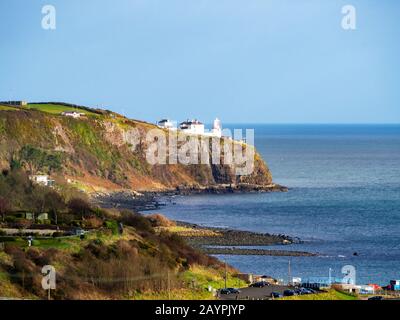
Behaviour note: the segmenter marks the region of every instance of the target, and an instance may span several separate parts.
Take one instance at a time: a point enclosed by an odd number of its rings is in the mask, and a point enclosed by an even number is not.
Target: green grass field
[[[0,110],[6,110],[6,111],[10,110],[14,111],[19,109],[16,107],[8,106],[4,105],[0,105]]]
[[[87,115],[92,115],[96,116],[98,115],[94,113],[89,111],[78,108],[61,105],[53,104],[28,104],[26,107],[29,109],[35,109],[40,111],[49,113],[54,114],[60,114],[65,111],[73,111],[82,112],[86,114]]]

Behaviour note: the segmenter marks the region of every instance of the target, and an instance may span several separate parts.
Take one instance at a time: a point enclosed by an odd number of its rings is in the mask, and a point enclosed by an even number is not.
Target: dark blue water
[[[300,245],[285,246],[285,250],[301,250],[321,253],[320,257],[291,257],[292,276],[306,278],[316,276],[328,276],[329,268],[333,269],[333,276],[341,276],[341,267],[350,263],[356,267],[358,283],[372,283],[387,284],[390,279],[400,279],[400,125],[241,125],[234,128],[255,128],[255,145],[268,164],[274,176],[274,181],[290,188],[288,193],[230,195],[203,195],[177,198],[177,205],[167,207],[160,211],[172,219],[188,221],[204,225],[225,227],[298,236],[306,242]],[[287,279],[288,257],[247,256],[217,256],[243,271],[270,275],[278,278]],[[355,251],[359,256],[352,256]]]

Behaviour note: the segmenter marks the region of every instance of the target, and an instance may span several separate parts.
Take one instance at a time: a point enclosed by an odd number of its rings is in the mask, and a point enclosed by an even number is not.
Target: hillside
[[[155,125],[140,121],[128,119],[113,112],[59,103],[38,103],[18,107],[0,106],[0,169],[7,169],[16,161],[23,164],[29,172],[50,174],[54,179],[67,181],[86,191],[110,191],[124,189],[130,189],[140,191],[159,191],[180,188],[200,188],[230,184],[238,184],[255,185],[263,187],[272,185],[272,177],[268,168],[259,155],[255,153],[255,166],[252,174],[245,176],[234,175],[235,165],[187,165],[181,164],[151,165],[146,161],[145,151],[148,145],[145,138],[148,131],[157,128]],[[61,111],[76,111],[83,112],[87,115],[78,119],[62,116]]]
[[[53,299],[212,299],[214,294],[207,289],[210,285],[215,289],[223,288],[225,269],[223,263],[191,247],[177,235],[160,228],[175,224],[161,215],[146,216],[127,210],[105,210],[93,206],[77,193],[66,198],[51,188],[33,184],[23,170],[15,168],[0,175],[0,298],[13,299],[47,299],[48,292],[42,288],[42,267],[48,265],[53,266],[57,276],[57,284],[50,294]],[[236,271],[229,267],[227,280],[228,284],[243,284],[238,279],[233,277]],[[46,219],[39,218],[44,209],[47,213]],[[34,213],[36,218],[28,217]]]

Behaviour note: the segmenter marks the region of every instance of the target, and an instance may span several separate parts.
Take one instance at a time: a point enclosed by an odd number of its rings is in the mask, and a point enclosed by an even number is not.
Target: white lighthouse
[[[221,121],[217,118],[216,118],[213,123],[213,126],[212,133],[214,136],[221,137],[222,135],[222,130]]]

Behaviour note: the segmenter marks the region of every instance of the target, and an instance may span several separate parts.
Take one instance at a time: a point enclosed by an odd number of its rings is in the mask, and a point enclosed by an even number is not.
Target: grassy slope
[[[180,300],[192,300],[215,299],[212,292],[208,290],[209,286],[217,290],[225,287],[225,281],[223,272],[212,268],[195,265],[191,267],[188,271],[184,272],[182,277],[189,288],[171,290],[170,292],[166,291],[156,294],[151,292],[138,294],[134,297],[135,299],[146,300],[161,300],[165,299]],[[244,281],[233,276],[231,272],[227,272],[227,287],[234,287],[239,288],[247,285]]]
[[[9,110],[14,111],[18,110],[18,108],[4,105],[0,105],[0,110],[11,111]]]
[[[210,285],[215,289],[224,288],[224,272],[210,267],[194,265],[190,269],[179,274],[180,278],[185,284],[184,288],[174,289],[170,291],[154,292],[151,291],[147,292],[135,293],[130,299],[214,299],[213,294],[207,290]],[[51,248],[57,249],[69,255],[76,254],[91,241],[97,239],[108,245],[113,244],[120,240],[137,240],[141,241],[145,244],[146,240],[142,239],[132,227],[126,227],[124,235],[111,235],[100,230],[88,233],[85,239],[81,240],[77,237],[73,237],[54,239],[51,238],[34,240],[32,248],[44,250]],[[28,297],[34,299],[38,298],[31,294],[22,290],[19,286],[14,284],[8,273],[0,267],[0,297],[9,297],[24,298]],[[228,287],[238,287],[246,285],[243,281],[233,276],[232,272],[228,269],[227,283]],[[3,252],[0,252],[0,265],[12,265],[12,258]],[[30,250],[27,245],[27,242],[20,238],[18,238],[12,243],[26,250]],[[56,266],[57,270],[63,270],[67,267],[59,262]],[[83,295],[82,298],[88,298]]]

